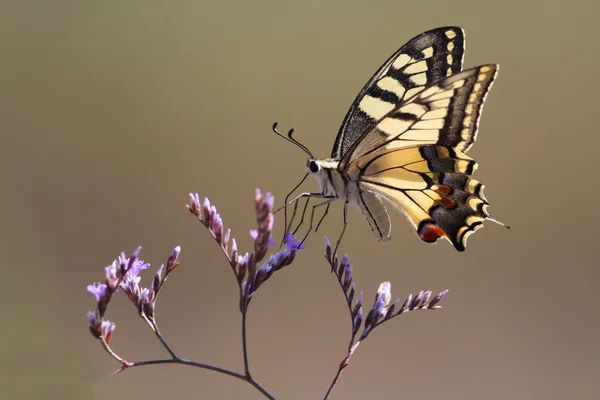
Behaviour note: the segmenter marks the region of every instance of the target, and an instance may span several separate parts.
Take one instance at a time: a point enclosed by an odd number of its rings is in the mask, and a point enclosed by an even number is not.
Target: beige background
[[[85,313],[95,305],[84,286],[103,277],[103,268],[123,250],[129,253],[139,244],[144,246],[142,257],[157,267],[177,244],[182,244],[182,265],[161,295],[157,314],[166,338],[182,356],[241,371],[239,320],[235,283],[214,242],[184,208],[191,190],[210,197],[244,249],[252,243],[247,232],[253,226],[252,197],[255,186],[275,193],[278,204],[304,173],[305,154],[271,133],[270,124],[279,120],[282,129],[296,128],[298,138],[320,156],[328,156],[340,122],[361,86],[393,51],[419,32],[453,23],[467,30],[466,67],[497,61],[502,67],[486,105],[478,142],[470,153],[481,165],[475,177],[486,184],[493,215],[513,226],[511,232],[491,223],[471,238],[466,253],[458,253],[446,242],[433,246],[421,243],[401,215],[394,214],[394,240],[387,246],[378,244],[360,215],[352,209],[342,251],[350,251],[357,283],[369,305],[379,282],[390,279],[395,298],[422,289],[451,290],[441,311],[408,314],[377,330],[359,350],[334,393],[333,399],[398,398],[583,400],[600,398],[598,268],[599,176],[597,168],[600,36],[593,22],[599,11],[592,1],[479,2],[355,1],[227,1],[217,2],[71,1],[35,2],[3,0],[0,4],[0,169],[2,196],[0,307],[0,387],[6,399],[126,399],[193,398],[199,399],[262,398],[249,385],[211,372],[178,366],[157,366],[134,369],[115,377],[106,377],[117,365],[88,334]],[[341,226],[341,205],[337,203],[319,234],[312,236],[293,266],[273,277],[256,296],[249,318],[250,357],[255,377],[280,399],[320,399],[344,354],[348,332],[347,314],[338,288],[323,259],[323,234],[336,238]],[[112,304],[108,316],[118,324],[113,344],[119,353],[131,360],[164,356],[164,352],[124,297]],[[277,238],[283,230],[281,217],[276,222]]]

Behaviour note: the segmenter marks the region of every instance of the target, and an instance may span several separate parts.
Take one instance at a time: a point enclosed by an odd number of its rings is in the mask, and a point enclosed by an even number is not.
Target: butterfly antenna
[[[307,147],[296,140],[293,136],[294,129],[290,129],[287,135],[287,136],[279,132],[277,128],[278,124],[279,123],[275,122],[272,127],[272,129],[277,135],[290,142],[302,149],[304,152],[308,154],[310,158],[314,158],[313,154],[309,151]]]

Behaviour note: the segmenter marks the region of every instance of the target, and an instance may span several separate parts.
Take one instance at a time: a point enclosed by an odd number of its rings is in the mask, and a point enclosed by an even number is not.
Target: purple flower
[[[428,306],[428,308],[432,309],[441,308],[441,306],[438,306],[437,303],[439,303],[445,296],[445,295],[450,291],[446,289],[435,296],[431,301]]]
[[[300,242],[296,241],[294,235],[291,233],[287,233],[285,236],[286,247],[270,257],[266,264],[270,265],[274,271],[278,270],[292,263],[298,250],[304,249],[304,244]]]
[[[112,322],[107,320],[103,320],[101,326],[102,335],[104,338],[107,344],[111,344],[110,343],[114,329],[116,328],[116,324]]]
[[[376,294],[376,299],[372,309],[373,309],[374,313],[375,323],[382,317],[386,315],[387,311],[386,307],[389,303],[391,299],[391,283],[386,281],[380,284]]]
[[[386,282],[381,283],[378,289],[376,294],[376,298],[382,300],[385,306],[390,303],[391,297],[391,283],[388,281],[384,281]]]
[[[177,245],[172,252],[170,259],[173,259],[175,262],[179,256],[179,255],[181,251],[181,246]]]
[[[342,286],[344,291],[347,291],[352,283],[353,273],[351,264],[347,263],[345,266],[343,273],[343,281]]]
[[[105,284],[95,283],[87,286],[87,290],[95,296],[97,301],[100,302],[101,300],[105,300],[107,298],[108,290],[108,286]]]
[[[89,311],[87,314],[88,319],[89,323],[89,327],[91,334],[97,339],[101,338],[100,337],[101,331],[101,321],[102,321],[101,317],[99,317],[98,313],[93,311]]]
[[[89,323],[90,329],[95,329],[98,323],[97,314],[97,313],[93,311],[89,311],[87,314],[88,319]]]
[[[391,283],[386,281],[380,284],[376,294],[375,301],[372,308],[369,312],[366,319],[365,324],[365,330],[370,330],[380,322],[382,317],[386,317],[388,309],[386,307],[389,303],[391,299]]]
[[[190,193],[189,195],[190,199],[191,207],[194,211],[200,210],[200,198],[198,193]]]
[[[205,223],[208,224],[209,221],[211,216],[211,206],[210,202],[208,198],[204,198],[203,205],[203,213],[202,211],[203,218]]]
[[[133,276],[128,273],[123,281],[120,286],[125,292],[129,298],[132,302],[136,302],[137,295],[139,294],[139,283],[141,280],[141,276]]]
[[[250,236],[251,236],[253,240],[257,240],[257,239],[259,236],[259,231],[256,229],[251,229],[250,232]],[[276,243],[272,238],[269,238],[268,244],[269,246],[273,246],[277,244]]]
[[[169,257],[167,261],[167,266],[166,264],[167,270],[167,274],[171,272],[173,270],[179,265],[178,260],[179,255],[181,251],[181,247],[180,246],[176,246]],[[162,272],[162,265],[161,267],[161,274]]]
[[[119,280],[120,270],[119,266],[119,262],[116,259],[112,264],[106,267],[105,268],[105,278],[108,285],[113,289],[115,288]]]
[[[128,275],[133,276],[133,277],[138,276],[141,271],[146,269],[150,267],[150,264],[138,259],[135,259],[132,264],[131,267],[128,272]]]
[[[305,248],[304,244],[302,242],[296,241],[294,236],[292,233],[288,232],[285,236],[286,248],[289,252],[294,251],[300,250]]]
[[[138,307],[139,310],[143,311],[144,315],[145,315],[149,318],[154,318],[155,298],[155,292],[147,288],[142,288],[141,290],[140,303]]]

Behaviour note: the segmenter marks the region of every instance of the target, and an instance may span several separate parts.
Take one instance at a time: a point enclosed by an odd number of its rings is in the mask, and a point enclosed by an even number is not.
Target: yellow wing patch
[[[371,130],[367,132],[359,139],[342,160],[341,165],[343,167],[352,160],[356,160],[369,153],[383,149],[396,149],[418,145],[436,144],[446,146],[464,152],[470,148],[475,140],[483,103],[497,73],[497,65],[485,65],[457,73],[423,89],[408,100],[387,112]],[[384,108],[380,107],[378,111],[383,112]]]

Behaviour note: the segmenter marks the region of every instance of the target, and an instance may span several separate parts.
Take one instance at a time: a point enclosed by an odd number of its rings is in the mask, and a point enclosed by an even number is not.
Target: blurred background
[[[278,205],[304,174],[305,154],[270,132],[275,120],[284,131],[290,128],[317,156],[328,157],[339,126],[356,93],[390,54],[415,35],[438,26],[459,24],[467,33],[466,67],[499,62],[501,71],[486,104],[477,143],[469,154],[481,164],[474,177],[486,184],[492,215],[512,226],[510,231],[491,223],[471,237],[466,253],[458,253],[445,241],[433,246],[421,242],[400,213],[393,213],[393,240],[387,246],[377,243],[358,211],[350,209],[348,229],[340,251],[349,252],[357,283],[369,307],[380,281],[391,280],[393,298],[424,290],[451,290],[439,311],[409,313],[380,328],[358,349],[331,399],[379,397],[435,399],[599,399],[600,393],[598,269],[599,177],[596,152],[600,143],[595,109],[599,99],[597,6],[591,1],[416,2],[410,1],[223,1],[219,2],[71,1],[36,2],[3,0],[0,4],[0,174],[2,185],[0,312],[0,386],[6,399],[156,399],[168,397],[205,399],[262,398],[250,385],[212,372],[180,366],[148,366],[109,376],[118,366],[88,333],[86,313],[96,305],[85,285],[103,279],[104,269],[122,250],[128,254],[142,244],[142,258],[153,265],[141,282],[146,285],[176,245],[182,245],[181,265],[162,292],[156,313],[165,338],[182,357],[242,371],[237,286],[220,252],[204,228],[185,210],[189,191],[211,198],[243,250],[251,247],[249,231],[255,224],[252,199],[255,187],[274,193]],[[254,377],[280,399],[321,399],[344,354],[350,325],[341,292],[323,257],[323,234],[336,239],[341,229],[342,205],[336,202],[319,233],[310,237],[293,265],[273,276],[257,294],[249,314],[250,359]],[[112,344],[118,353],[131,361],[168,356],[123,295],[110,304],[107,317],[117,323]],[[283,219],[277,216],[275,238],[283,233]],[[317,189],[311,180],[304,189]]]

